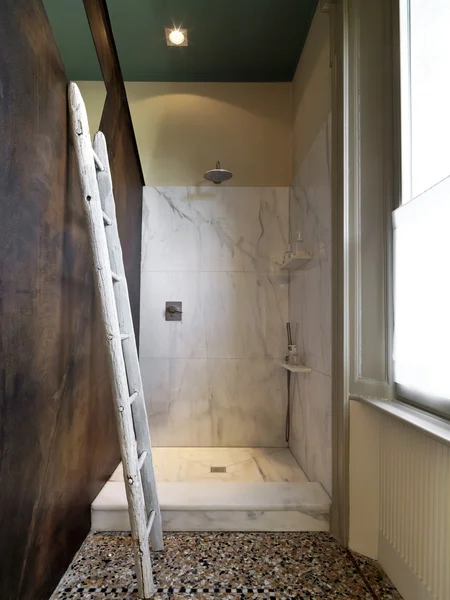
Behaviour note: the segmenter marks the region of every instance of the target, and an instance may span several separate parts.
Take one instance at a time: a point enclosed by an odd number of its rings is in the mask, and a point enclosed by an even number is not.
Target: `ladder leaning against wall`
[[[149,598],[155,593],[148,537],[150,537],[153,550],[163,550],[161,517],[153,466],[151,443],[126,279],[115,211],[115,205],[105,137],[101,132],[96,133],[92,147],[86,110],[79,88],[74,82],[69,84],[69,107],[71,118],[72,133],[78,161],[82,198],[92,253],[94,275],[104,330],[120,446],[131,528],[134,545],[134,554],[139,596],[145,599]]]

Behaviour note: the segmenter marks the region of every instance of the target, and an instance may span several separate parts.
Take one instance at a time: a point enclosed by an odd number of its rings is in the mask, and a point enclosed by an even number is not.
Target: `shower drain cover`
[[[213,473],[226,473],[226,466],[211,466],[210,468],[210,472]]]

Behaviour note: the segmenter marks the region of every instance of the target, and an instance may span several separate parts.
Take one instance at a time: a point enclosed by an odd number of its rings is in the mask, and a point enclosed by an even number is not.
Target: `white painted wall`
[[[304,159],[331,111],[331,80],[329,30],[329,15],[321,11],[319,6],[313,19],[311,26],[293,81],[293,112],[292,173],[294,181]]]

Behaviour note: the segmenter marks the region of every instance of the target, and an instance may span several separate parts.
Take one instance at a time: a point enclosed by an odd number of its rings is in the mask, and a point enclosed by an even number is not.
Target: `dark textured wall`
[[[107,93],[100,126],[100,130],[104,133],[107,143],[116,204],[119,234],[122,242],[125,269],[127,276],[136,340],[139,348],[139,317],[142,199],[144,179],[120,65],[107,7],[106,0],[83,0],[84,5]]]
[[[103,341],[95,301],[88,244],[79,193],[75,158],[69,141],[65,73],[40,0],[1,0],[0,5],[0,413],[0,600],[42,600],[48,597],[90,528],[90,503],[120,460]],[[132,162],[124,135],[120,135],[114,152],[113,177],[122,190],[117,196],[117,207],[128,272],[136,277],[130,284],[134,309],[138,311],[140,222],[142,186],[135,182],[132,193],[126,187],[130,172],[138,175],[136,164],[125,176],[126,164]]]
[[[140,163],[136,160],[137,152],[135,148],[133,131],[127,117],[128,104],[124,105],[122,98],[115,87],[110,87],[107,91],[104,111],[100,126],[100,130],[105,134],[107,144],[116,205],[118,228],[122,244],[123,256],[129,291],[132,314],[137,344],[139,344],[140,271],[141,247],[143,178],[140,167]]]

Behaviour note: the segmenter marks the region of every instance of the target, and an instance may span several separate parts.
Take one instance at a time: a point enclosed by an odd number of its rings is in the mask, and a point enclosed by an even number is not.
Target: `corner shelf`
[[[303,251],[292,256],[285,262],[280,265],[279,269],[287,271],[298,270],[305,268],[308,261],[311,260],[311,255],[305,251]]]
[[[282,363],[281,366],[285,369],[292,372],[297,373],[309,373],[313,370],[312,369],[304,365],[291,365],[287,363]]]

